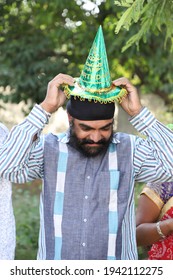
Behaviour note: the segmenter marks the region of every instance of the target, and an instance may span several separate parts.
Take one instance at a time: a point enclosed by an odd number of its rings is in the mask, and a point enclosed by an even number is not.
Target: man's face
[[[76,119],[72,119],[71,117],[70,122],[70,143],[78,150],[88,157],[92,157],[97,156],[97,155],[106,151],[112,138],[113,132],[113,119],[106,120],[88,121],[83,121]]]

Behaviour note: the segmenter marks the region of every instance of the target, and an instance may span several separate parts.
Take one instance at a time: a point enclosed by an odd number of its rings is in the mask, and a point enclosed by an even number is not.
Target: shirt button
[[[89,196],[85,195],[85,199],[88,199],[88,197]]]
[[[86,245],[86,243],[83,242],[82,245],[84,248]]]
[[[90,176],[87,176],[87,179],[90,179]]]
[[[86,217],[83,221],[86,222],[87,222],[87,221]]]

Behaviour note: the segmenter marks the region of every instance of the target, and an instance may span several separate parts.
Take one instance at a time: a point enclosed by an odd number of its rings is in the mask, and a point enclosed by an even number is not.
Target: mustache
[[[100,140],[96,142],[92,140],[88,139],[84,139],[80,141],[80,144],[84,145],[87,144],[96,144],[103,145],[107,143],[107,140],[104,139],[100,139]]]

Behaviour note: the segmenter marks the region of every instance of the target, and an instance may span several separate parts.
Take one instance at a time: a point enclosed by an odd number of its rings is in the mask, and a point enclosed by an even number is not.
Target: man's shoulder
[[[111,142],[116,143],[118,142],[119,143],[122,141],[126,141],[124,140],[128,141],[131,141],[132,139],[135,140],[136,136],[134,135],[122,132],[115,132],[113,135],[113,141]]]
[[[4,124],[0,123],[0,144],[5,140],[9,132],[8,129]]]
[[[49,142],[56,142],[54,141],[59,142],[67,143],[68,141],[68,134],[65,132],[56,134],[52,133],[48,133],[46,136],[45,134],[45,142],[51,143]]]

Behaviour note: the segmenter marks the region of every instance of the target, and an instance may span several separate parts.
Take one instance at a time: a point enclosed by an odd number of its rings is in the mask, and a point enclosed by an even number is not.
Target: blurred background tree
[[[141,93],[154,93],[162,97],[172,111],[173,89],[173,81],[172,77],[173,67],[172,51],[173,13],[173,6],[172,1],[161,1],[157,0],[151,1],[138,0],[116,1],[104,1],[98,0],[92,1],[80,0],[62,1],[54,0],[50,1],[18,0],[14,1],[6,0],[0,0],[0,85],[5,88],[10,85],[10,95],[5,95],[2,90],[0,96],[3,100],[18,103],[22,100],[26,102],[30,101],[32,106],[35,102],[41,102],[45,96],[47,84],[55,75],[61,72],[74,76],[79,76],[83,65],[85,61],[99,25],[102,25],[106,44],[110,69],[112,75],[112,79],[124,75],[128,77],[139,88]]]
[[[173,7],[173,0],[166,0],[162,1],[158,0],[151,1],[139,0],[122,0],[120,1],[115,1],[115,5],[120,6],[126,8],[121,13],[121,17],[117,24],[116,29],[116,33],[118,33],[122,27],[128,30],[131,28],[134,23],[138,23],[139,27],[137,33],[131,37],[123,48],[125,50],[135,44],[139,47],[139,43],[142,38],[145,43],[148,41],[148,35],[154,33],[155,35],[159,35],[164,31],[163,35],[165,47],[173,51],[173,28],[172,30],[173,22],[173,13],[172,15]]]
[[[151,91],[160,96],[165,100],[166,104],[168,104],[171,111],[173,110],[173,79],[172,75],[173,67],[173,0],[167,0],[161,1],[159,0],[149,1],[143,0],[123,0],[119,1],[115,1],[115,5],[123,8],[119,15],[119,19],[116,25],[115,33],[121,35],[120,31],[125,30],[128,32],[126,44],[122,48],[122,52],[128,51],[132,47],[137,47],[138,53],[143,59],[143,63],[139,62],[143,69],[137,69],[137,74],[140,78],[141,84],[145,91]]]

